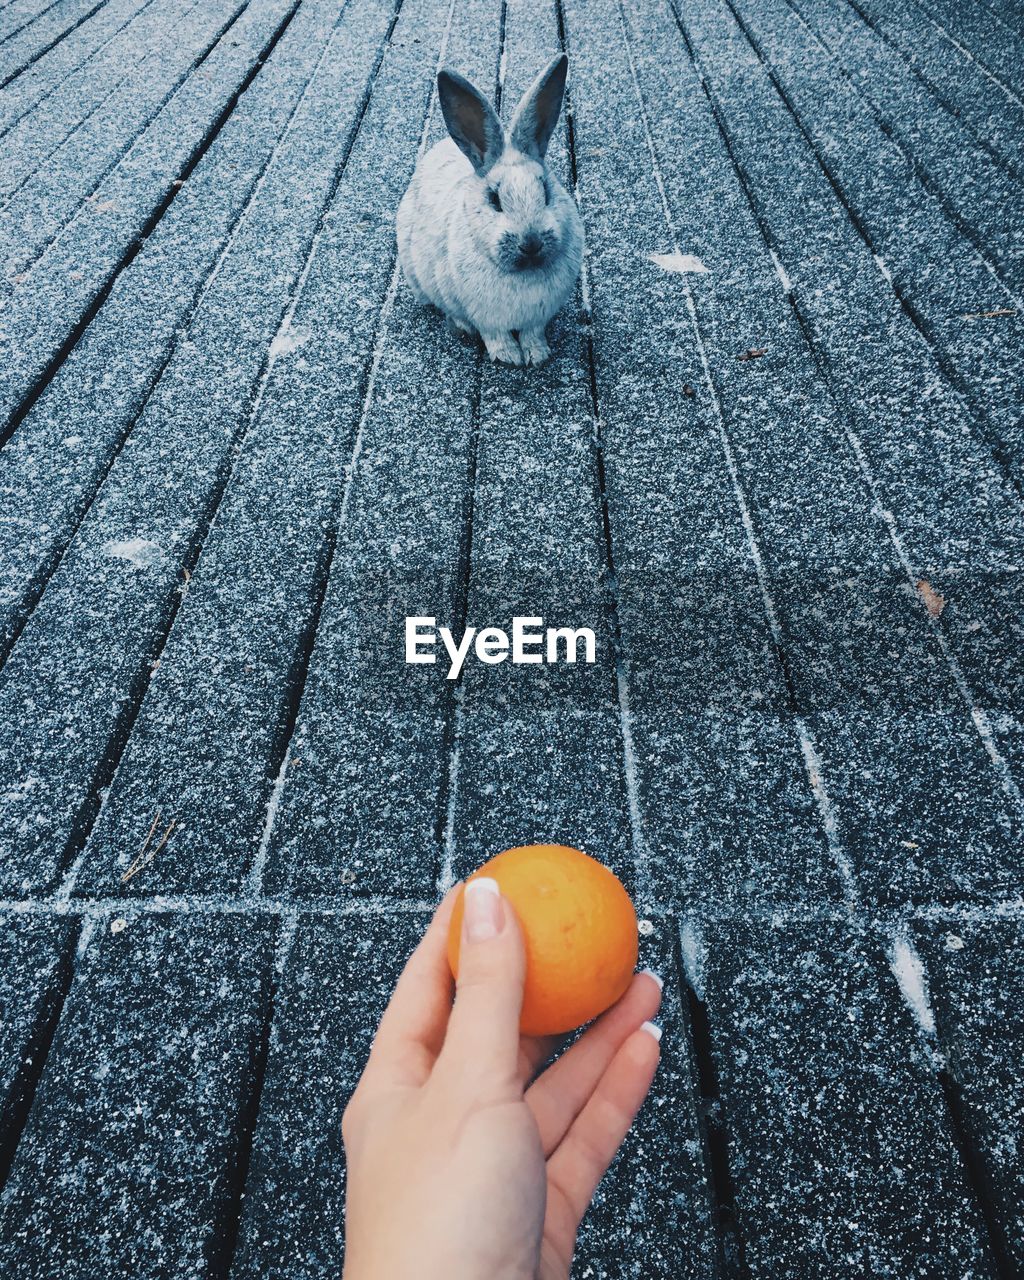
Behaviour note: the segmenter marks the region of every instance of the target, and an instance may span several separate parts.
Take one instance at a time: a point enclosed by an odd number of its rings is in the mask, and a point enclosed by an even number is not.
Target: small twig
[[[1015,309],[1000,307],[992,310],[975,313],[963,313],[961,317],[966,320],[985,319],[1008,317],[1017,314]]]
[[[136,857],[121,877],[121,884],[126,883],[148,865],[164,847],[178,824],[176,820],[171,820],[155,847],[149,848],[153,836],[161,817],[161,812],[157,811],[143,844]]]
[[[153,820],[135,860],[136,861],[144,855],[149,845],[161,817],[161,811],[157,810]]]

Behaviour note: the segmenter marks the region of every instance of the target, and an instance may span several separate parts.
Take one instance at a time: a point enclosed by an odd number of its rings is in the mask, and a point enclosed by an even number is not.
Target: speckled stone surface
[[[145,131],[134,139],[123,157],[37,259],[7,301],[0,336],[0,354],[6,373],[0,388],[0,436],[6,436],[11,418],[26,396],[33,394],[50,365],[59,357],[70,330],[86,316],[117,274],[118,266],[184,173],[205,135],[228,108],[258,58],[269,49],[296,6],[283,0],[257,0],[239,9],[229,37],[209,46],[201,74],[189,76]]]
[[[667,986],[658,1021],[662,1028],[662,1060],[654,1087],[582,1224],[572,1275],[595,1280],[632,1280],[653,1275],[682,1280],[708,1280],[720,1274],[720,1252],[717,1242],[701,1101],[693,1052],[687,996],[680,980],[676,922],[662,917],[650,933],[641,937],[640,963],[662,974]]]
[[[652,167],[617,8],[609,3],[593,23],[571,2],[566,8],[570,52],[576,60],[574,109],[581,206],[587,218],[593,281],[595,367],[606,460],[606,485],[624,648],[629,670],[629,705],[645,859],[655,898],[667,906],[705,895],[719,904],[723,896],[799,898],[809,877],[826,888],[832,876],[810,796],[801,783],[803,768],[784,678],[771,647],[771,634],[718,429],[714,393],[707,384],[686,310],[684,281],[652,264],[648,255],[670,253],[674,246]],[[734,357],[747,348],[739,338],[729,355],[738,375],[754,376]],[[670,72],[673,79],[678,54],[667,26]],[[616,121],[617,147],[606,146],[608,119]],[[786,814],[766,831],[765,813]]]
[[[64,139],[59,127],[55,131],[52,122],[84,117],[120,79],[133,54],[138,57],[146,48],[151,32],[161,28],[161,7],[152,0],[113,0],[96,13],[96,21],[90,21],[59,42],[49,56],[29,66],[7,73],[0,113],[0,135],[7,139],[1,171],[7,176],[7,164],[21,157],[21,147],[16,148],[11,129],[46,98],[48,102],[43,114],[32,118],[45,128],[36,129],[26,121],[20,132],[26,147],[54,147]],[[0,13],[0,42],[14,24],[8,14],[18,6],[9,3]],[[145,8],[153,9],[145,23],[133,26],[132,19]]]
[[[32,1102],[33,1091],[43,1065],[61,1007],[63,992],[71,972],[71,957],[77,931],[72,921],[49,918],[6,916],[2,922],[4,946],[0,950],[0,1159],[5,1175],[17,1144],[19,1129]]]
[[[334,0],[304,5],[280,40],[271,59],[247,91],[132,263],[117,281],[104,306],[5,446],[1,485],[7,519],[0,526],[4,572],[0,593],[4,654],[21,626],[151,393],[207,285],[208,278],[255,193],[257,186],[285,133],[338,15]]]
[[[331,121],[339,126],[336,138],[318,128],[307,146],[281,152],[282,166],[267,174],[292,192],[298,172],[306,177],[309,199],[254,201],[241,222],[190,324],[67,550],[5,671],[0,701],[33,708],[26,718],[0,712],[11,755],[10,778],[40,777],[30,790],[40,803],[34,837],[45,840],[51,852],[50,876],[69,860],[60,852],[79,837],[83,786],[110,755],[112,744],[159,659],[165,632],[234,466],[234,450],[250,426],[253,403],[273,365],[269,349],[287,311],[326,200],[332,192],[345,132],[343,120]],[[30,854],[30,878],[47,875],[47,861]],[[252,260],[261,254],[271,259],[271,269],[253,276]],[[22,831],[35,821],[23,811],[12,817]],[[56,759],[45,743],[64,740],[62,759]],[[69,769],[69,753],[81,753],[82,770]]]
[[[400,916],[319,918],[300,915],[294,924],[294,937],[279,988],[267,1068],[232,1276],[279,1280],[298,1275],[339,1275],[344,1249],[345,1156],[341,1141],[341,1116],[358,1079],[378,1021],[401,969],[429,918],[420,912]]]
[[[893,1278],[920,1275],[991,1276],[983,1232],[943,1110],[941,1093],[907,1008],[901,1004],[881,948],[840,926],[759,928],[732,924],[708,933],[701,980],[710,1016],[713,1052],[718,1066],[747,1274],[766,1277],[868,1275]]]
[[[126,152],[125,131],[129,140],[144,132],[214,47],[227,28],[243,10],[239,2],[200,5],[182,21],[137,64],[95,112],[86,117],[59,147],[37,164],[29,152],[22,167],[14,166],[0,219],[0,271],[7,282],[27,273],[54,241],[70,217],[83,207],[102,223],[103,215],[118,211],[119,199],[101,194],[102,182]],[[12,141],[16,156],[24,154],[16,139]]]
[[[1017,316],[986,314],[1014,308],[1014,290],[1003,282],[973,223],[961,228],[948,219],[940,193],[923,193],[915,178],[916,155],[908,145],[901,146],[860,91],[862,79],[829,52],[841,53],[843,42],[824,44],[782,0],[777,4],[738,4],[736,10],[782,93],[814,146],[816,156],[853,210],[863,233],[888,267],[900,296],[969,402],[979,430],[1020,486],[1024,473],[1024,447],[1019,408],[1023,391]],[[955,141],[947,139],[943,150],[953,150]]]
[[[891,7],[865,0],[858,13],[852,7],[823,5],[817,0],[798,0],[797,8],[809,23],[842,52],[842,57],[887,125],[909,146],[926,181],[946,200],[951,217],[977,233],[1002,271],[1019,288],[1022,255],[1019,213],[1014,207],[1015,182],[1003,163],[960,122],[958,105],[951,104],[952,110],[936,109],[936,98],[913,72],[927,65],[933,83],[949,83],[950,73],[962,84],[971,83],[976,94],[983,84],[990,95],[987,109],[995,118],[1006,112],[1007,122],[985,131],[993,140],[1014,137],[1013,117],[1020,121],[1021,108],[980,77],[978,67],[936,32],[916,5],[897,0]],[[913,68],[891,37],[899,27],[907,34],[896,37],[905,50],[914,42]]]
[[[103,936],[94,940],[77,972],[17,1154],[0,1201],[0,1263],[10,1277],[196,1274],[215,1267],[224,1230],[237,1210],[238,1189],[232,1184],[245,1112],[250,1103],[263,1028],[272,944],[268,931],[239,916],[133,917],[116,933],[109,917],[96,923]]]
[[[935,1021],[937,1041],[954,1088],[960,1096],[965,1127],[981,1156],[982,1175],[1006,1255],[1015,1267],[1024,1269],[1024,1160],[1021,1148],[1024,1141],[1024,956],[1020,921],[962,922],[941,926],[923,923],[915,928]]]
[[[292,129],[271,165],[220,271],[243,288],[253,240],[266,241],[265,218],[291,217],[295,251],[284,286],[301,290],[283,320],[279,300],[273,311],[277,345],[232,467],[230,480],[141,709],[131,749],[121,762],[106,810],[85,859],[79,890],[103,892],[131,860],[139,828],[145,830],[157,808],[181,819],[173,861],[156,864],[133,885],[135,892],[184,891],[203,880],[211,891],[240,887],[257,851],[274,773],[296,656],[311,621],[337,494],[344,481],[343,456],[357,424],[368,355],[359,359],[367,338],[361,322],[386,287],[386,269],[372,270],[389,243],[388,198],[378,185],[384,154],[376,141],[369,172],[365,147],[352,150],[335,192],[330,188],[359,104],[359,74],[367,73],[387,29],[391,6],[378,5],[363,12],[361,35],[352,41],[348,24],[340,26],[292,122]],[[289,197],[303,172],[309,184],[319,171],[319,200],[331,193],[322,225],[319,201],[295,201],[303,219],[302,234]],[[396,87],[390,60],[382,64],[378,92],[367,113],[371,129]],[[213,297],[207,294],[213,316],[232,316],[230,301]],[[350,290],[339,289],[344,263],[352,270]],[[286,260],[280,244],[275,263],[282,274]],[[303,270],[315,236],[315,262]],[[265,299],[254,299],[254,314],[263,314]],[[234,727],[228,739],[217,731],[226,722]],[[222,375],[211,369],[210,386]]]
[[[70,0],[66,3],[57,3],[53,0],[26,0],[26,3],[12,3],[0,16],[0,82],[6,81],[36,62],[66,36],[71,35],[101,7],[101,0]]]
[[[1014,165],[1018,177],[1023,157],[1021,131],[1024,121],[1024,104],[1020,100],[1019,11],[1017,32],[1000,20],[1000,12],[1008,16],[1014,5],[963,5],[954,0],[941,0],[922,6],[899,3],[886,7],[873,0],[865,0],[859,5],[862,16],[887,43],[897,50],[914,74],[952,114],[962,120],[985,149]]]
[[[581,1228],[574,1280],[830,1280],[856,1275],[1004,1280],[1022,1269],[1021,921],[1024,917],[1024,527],[1019,339],[1022,0],[182,0],[0,0],[0,1273],[16,1280],[227,1277],[336,1280],[342,1266],[345,1175],[339,1121],[389,993],[443,886],[504,847],[548,838],[584,847],[619,872],[641,914],[641,959],[665,977],[663,1059],[652,1093]],[[581,288],[551,326],[552,361],[535,371],[498,367],[414,300],[395,268],[393,214],[421,148],[444,135],[431,84],[440,61],[470,76],[509,113],[538,68],[561,46],[571,55],[567,112],[552,141],[551,165],[580,202],[588,248]],[[570,666],[405,665],[404,618],[510,630],[514,615],[595,631],[597,662]]]
[[[867,892],[883,900],[1005,891],[1017,882],[1020,805],[990,764],[997,731],[979,732],[969,719],[965,690],[980,667],[989,671],[990,635],[1008,656],[1017,650],[1016,574],[1005,569],[1017,560],[1023,532],[1016,493],[970,430],[964,404],[934,361],[926,341],[907,316],[766,76],[761,61],[731,16],[691,7],[683,21],[755,203],[793,290],[793,300],[846,416],[835,446],[852,455],[862,479],[861,508],[890,557],[881,583],[859,554],[846,564],[867,578],[862,592],[899,611],[900,595],[924,581],[942,597],[968,612],[977,625],[935,645],[921,599],[914,610],[923,650],[920,668],[901,675],[893,657],[879,652],[880,669],[892,682],[878,688],[869,671],[853,688],[848,710],[811,705],[807,724],[842,793],[836,815],[852,809],[845,837],[862,860]],[[933,850],[924,874],[936,883],[917,886],[923,869],[905,856],[903,840]],[[1022,686],[1012,676],[991,711],[1014,712]],[[899,637],[900,662],[915,658],[906,627],[895,624],[888,633]],[[864,619],[853,612],[853,637],[863,630]],[[963,772],[963,788],[952,779]]]

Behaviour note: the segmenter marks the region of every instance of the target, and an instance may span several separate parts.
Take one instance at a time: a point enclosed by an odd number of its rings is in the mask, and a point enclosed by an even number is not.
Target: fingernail
[[[651,1035],[659,1043],[662,1036],[662,1029],[657,1023],[650,1021],[646,1021],[641,1025],[640,1030],[644,1031]]]
[[[465,890],[464,927],[467,940],[474,943],[488,941],[500,932],[504,917],[499,886],[493,878],[479,877],[468,881]]]
[[[663,980],[659,974],[649,968],[645,968],[640,972],[643,974],[650,977],[657,983],[659,990],[663,990],[664,985]]]

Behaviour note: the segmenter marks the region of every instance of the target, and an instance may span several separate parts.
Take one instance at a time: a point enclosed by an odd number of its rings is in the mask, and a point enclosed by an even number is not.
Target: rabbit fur
[[[568,61],[561,53],[540,73],[516,109],[507,133],[490,104],[469,81],[454,72],[440,71],[437,84],[439,101],[450,136],[432,147],[420,161],[399,206],[396,223],[399,257],[403,273],[418,302],[435,304],[460,330],[480,335],[492,360],[518,365],[538,365],[550,356],[545,327],[574,291],[584,254],[582,222],[574,200],[546,167],[546,151],[562,106]]]

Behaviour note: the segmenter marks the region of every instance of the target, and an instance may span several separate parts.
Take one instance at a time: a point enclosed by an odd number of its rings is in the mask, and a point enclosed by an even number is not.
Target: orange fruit
[[[625,992],[636,967],[638,951],[637,917],[630,897],[617,877],[604,865],[579,850],[561,845],[539,844],[507,849],[477,869],[467,880],[485,876],[493,878],[516,913],[524,935],[527,963],[524,999],[519,1029],[526,1035],[562,1034],[579,1026],[603,1012]],[[464,894],[460,890],[453,913],[448,938],[448,959],[453,974],[457,977]]]

